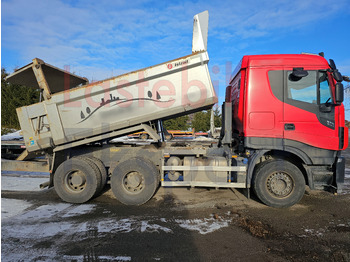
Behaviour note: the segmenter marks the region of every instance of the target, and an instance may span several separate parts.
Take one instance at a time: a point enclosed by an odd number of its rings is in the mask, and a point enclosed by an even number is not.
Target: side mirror
[[[339,72],[336,68],[333,72],[334,79],[338,82],[342,82],[343,80],[343,78],[340,72]]]
[[[306,77],[308,74],[309,73],[305,70],[303,69],[305,68],[293,68],[293,70],[292,75],[298,78]]]
[[[343,102],[344,98],[344,88],[342,83],[338,82],[337,84],[336,82],[335,89],[335,100],[336,104],[341,104]]]
[[[333,59],[329,59],[329,64],[330,66],[333,70],[337,69],[335,63]]]

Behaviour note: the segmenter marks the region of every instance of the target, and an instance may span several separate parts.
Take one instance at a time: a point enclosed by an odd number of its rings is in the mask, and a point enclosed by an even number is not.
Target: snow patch
[[[195,219],[185,219],[187,220],[181,219],[176,219],[175,222],[179,224],[180,227],[193,231],[197,231],[201,234],[207,234],[228,226],[231,221],[232,220],[228,219],[225,220],[220,217],[217,219],[213,218]]]
[[[322,228],[318,230],[312,229],[306,229],[308,228],[304,229],[304,232],[308,234],[308,235],[321,237],[325,233],[325,229],[322,229]],[[304,236],[303,234],[302,236]]]
[[[16,218],[23,220],[41,220],[50,218],[59,214],[59,213],[72,206],[71,204],[61,203],[57,203],[59,204],[44,205],[37,208],[33,210],[31,210],[23,214]]]
[[[1,190],[16,191],[39,191],[41,190],[39,186],[41,184],[48,181],[48,177],[36,178],[31,177],[11,176],[2,175],[1,178]]]
[[[100,233],[128,233],[132,231],[134,227],[131,225],[136,222],[135,220],[131,219],[122,219],[118,221],[117,221],[113,219],[109,219],[111,220],[106,220],[98,222],[98,226],[97,224],[99,234]]]
[[[346,168],[345,171],[345,178],[350,178],[350,169],[348,168]]]
[[[62,217],[66,218],[67,217],[72,217],[76,216],[90,213],[95,207],[95,205],[89,204],[82,204],[78,206],[77,206],[70,210],[64,215]]]
[[[12,199],[2,198],[1,201],[1,219],[3,220],[17,215],[23,213],[24,210],[32,206],[33,205],[27,202],[27,201]]]
[[[155,232],[164,231],[166,233],[172,233],[172,230],[168,228],[160,226],[161,225],[153,224],[149,224],[149,222],[147,221],[141,221],[141,232],[147,232],[151,233]]]
[[[129,218],[127,219],[116,220],[112,219],[105,221],[106,220],[98,222],[98,232],[101,233],[128,233],[133,231],[138,232],[145,233],[143,232],[152,233],[159,233],[162,231],[166,233],[172,233],[172,230],[168,228],[146,220],[138,220],[134,218]]]
[[[21,130],[11,133],[6,134],[1,136],[1,140],[3,141],[18,140],[22,140],[23,138],[22,134],[21,136],[20,134]]]
[[[127,256],[94,256],[94,259],[96,259],[96,261],[115,261],[120,262],[127,261],[131,261],[131,257]],[[87,258],[82,255],[78,256],[70,256],[67,255],[63,256],[64,260],[71,261],[75,261],[73,260],[80,261],[85,261],[86,259]]]
[[[2,227],[2,237],[6,236],[7,238],[11,237],[14,238],[18,238],[23,240],[26,239],[38,239],[48,237],[52,237],[58,234],[62,234],[66,233],[68,236],[71,231],[78,232],[83,232],[87,228],[79,226],[77,227],[71,223],[63,222],[51,222],[49,223],[45,223],[45,225],[43,228],[43,224],[25,224],[21,225],[17,224],[15,225]]]

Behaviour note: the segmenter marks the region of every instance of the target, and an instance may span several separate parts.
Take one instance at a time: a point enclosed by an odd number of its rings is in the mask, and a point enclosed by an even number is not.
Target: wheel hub
[[[136,172],[131,172],[127,174],[124,178],[124,188],[128,191],[132,193],[137,193],[143,189],[144,187],[144,179],[143,175],[138,172],[134,171]]]
[[[271,174],[268,178],[267,185],[269,192],[279,197],[283,197],[287,196],[292,192],[293,188],[293,181],[290,176],[286,173],[282,172],[278,172]]]
[[[84,173],[79,170],[78,171],[74,171],[68,174],[66,184],[69,189],[73,191],[80,191],[84,189],[86,185],[86,178],[84,174]]]

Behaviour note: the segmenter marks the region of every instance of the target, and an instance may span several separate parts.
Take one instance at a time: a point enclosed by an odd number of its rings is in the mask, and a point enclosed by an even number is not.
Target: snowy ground
[[[2,135],[1,138],[2,141],[16,140],[20,140],[23,139],[23,136],[20,134],[21,130],[17,131],[14,131],[16,132],[5,134],[7,135]]]
[[[1,181],[2,196],[1,203],[1,234],[2,248],[1,261],[175,261],[179,260],[218,261],[240,260],[249,261],[309,261],[319,259],[325,261],[350,261],[350,241],[349,237],[350,227],[350,169],[347,161],[345,191],[337,196],[324,192],[307,192],[300,203],[289,209],[275,209],[267,207],[255,200],[249,200],[241,193],[235,190],[177,189],[164,188],[159,190],[151,201],[141,207],[127,207],[116,201],[109,191],[86,204],[76,205],[62,202],[52,189],[39,190],[39,184],[48,181],[48,175],[28,172],[14,174],[2,172]]]
[[[108,209],[99,208],[98,212],[105,215],[90,221],[81,217],[88,217],[96,212],[97,204],[91,204],[75,205],[67,203],[46,201],[42,203],[37,201],[6,198],[2,198],[1,202],[2,240],[2,261],[47,261],[68,260],[84,261],[89,254],[71,255],[57,248],[78,235],[80,239],[89,238],[93,229],[95,235],[114,234],[167,234],[172,234],[180,228],[199,234],[208,234],[229,226],[232,218],[222,218],[210,216],[191,219],[179,217],[173,218],[144,215],[137,215],[121,217]],[[34,173],[29,175],[14,176],[2,173],[1,182],[2,191],[12,191],[25,194],[36,192],[40,194],[38,185],[48,180],[48,176],[38,177],[39,175]],[[98,256],[98,261],[131,261],[131,257],[124,254],[114,256]],[[43,243],[55,241],[54,245],[47,246]],[[42,192],[49,192],[49,189]]]
[[[299,257],[323,255],[327,258],[337,258],[337,253],[348,257],[350,251],[341,251],[350,244],[345,236],[350,230],[349,212],[344,209],[350,201],[348,194],[335,197],[327,193],[306,194],[301,203],[288,210],[271,209],[253,200],[249,200],[237,191],[226,190],[186,189],[174,189],[166,188],[160,189],[151,201],[140,207],[126,207],[113,198],[109,191],[86,204],[76,205],[62,202],[52,189],[39,190],[38,184],[48,181],[48,177],[35,173],[25,173],[18,176],[2,173],[1,228],[2,253],[1,261],[163,261],[193,260],[222,261],[236,260],[255,261],[285,261],[286,254]],[[337,245],[333,247],[323,246],[324,241],[334,241],[335,236]],[[294,249],[285,254],[285,249]],[[334,230],[338,231],[337,235],[333,234]]]

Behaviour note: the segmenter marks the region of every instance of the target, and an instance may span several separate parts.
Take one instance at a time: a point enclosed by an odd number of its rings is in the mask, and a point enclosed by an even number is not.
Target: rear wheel
[[[108,176],[107,171],[105,166],[101,160],[95,157],[89,156],[88,159],[90,159],[98,168],[100,172],[101,176],[101,181],[100,190],[102,190],[105,186],[107,184],[107,180]]]
[[[143,133],[139,135],[139,138],[142,140],[146,140],[150,137],[149,136],[147,133]]]
[[[154,194],[159,184],[159,173],[157,169],[154,164],[147,160],[142,158],[134,158],[125,161],[121,163],[115,168],[111,177],[111,187],[114,194],[117,199],[124,204],[129,205],[141,205],[147,202]]]
[[[71,159],[64,161],[57,169],[54,175],[54,184],[55,190],[62,200],[66,202],[73,203],[82,203],[86,202],[92,198],[99,190],[101,183],[101,176],[97,166],[96,166],[88,160],[83,158],[71,158]]]
[[[303,175],[299,168],[293,164],[284,160],[279,159],[275,160],[270,160],[262,163],[256,168],[253,179],[253,188],[255,193],[261,201],[267,205],[280,208],[292,206],[293,205],[300,201],[304,194],[305,190],[305,180]]]

